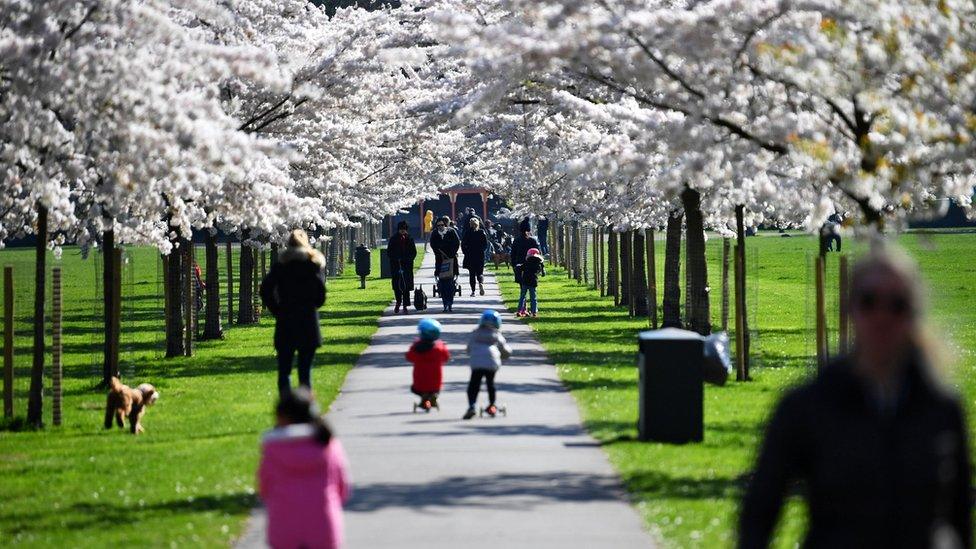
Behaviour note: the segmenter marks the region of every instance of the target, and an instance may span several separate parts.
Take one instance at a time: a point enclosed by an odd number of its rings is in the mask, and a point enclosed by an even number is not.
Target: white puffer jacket
[[[511,350],[502,334],[496,328],[482,325],[473,331],[469,337],[467,349],[470,359],[470,367],[475,370],[481,370],[496,371],[501,365],[502,361],[510,357]]]

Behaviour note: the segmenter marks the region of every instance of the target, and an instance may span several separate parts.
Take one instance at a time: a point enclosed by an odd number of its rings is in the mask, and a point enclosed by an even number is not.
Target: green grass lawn
[[[749,240],[750,328],[756,331],[754,381],[705,388],[705,441],[699,444],[675,445],[636,442],[637,397],[636,332],[647,328],[647,319],[631,319],[609,299],[568,279],[564,270],[553,268],[539,286],[540,318],[529,320],[579,405],[587,428],[602,444],[623,479],[648,526],[675,547],[725,547],[733,545],[737,506],[743,487],[742,476],[750,469],[765,419],[783,390],[812,374],[812,258],[816,251],[815,239],[805,236],[782,238],[765,234]],[[972,425],[976,427],[976,383],[973,375],[976,364],[973,342],[976,337],[976,313],[973,296],[976,291],[976,236],[969,234],[912,234],[902,235],[899,240],[920,263],[930,285],[933,320],[959,358],[950,377],[966,399]],[[803,537],[804,519],[800,502],[792,502],[777,534],[777,547],[793,547]],[[709,274],[714,324],[719,324],[721,239],[713,238],[708,242]],[[518,289],[510,277],[502,275],[500,279],[507,305],[514,309]],[[663,241],[659,241],[657,262],[659,286],[663,278]],[[836,257],[830,257],[828,283],[836,284]],[[836,298],[830,298],[830,309],[836,308]]]
[[[160,392],[160,401],[144,416],[145,436],[134,437],[117,429],[103,431],[104,391],[93,389],[101,376],[101,334],[99,300],[96,288],[98,256],[83,260],[76,248],[66,248],[59,263],[64,271],[64,426],[37,432],[0,432],[0,546],[19,545],[39,547],[111,547],[136,543],[142,546],[225,546],[240,533],[249,511],[256,503],[254,483],[260,433],[272,424],[272,407],[277,393],[274,355],[271,343],[274,321],[266,315],[258,326],[225,328],[225,340],[197,343],[195,357],[164,360],[161,276],[157,252],[148,248],[129,249],[125,276],[121,369],[126,383],[152,382]],[[376,319],[392,298],[388,280],[378,280],[380,254],[373,252],[373,278],[362,291],[350,265],[342,278],[330,279],[327,303],[322,312],[323,344],[312,372],[314,389],[325,407],[333,400],[345,376],[377,327]],[[0,265],[14,265],[19,290],[15,301],[18,311],[16,413],[25,416],[30,354],[30,291],[33,252],[21,249],[0,251]],[[50,426],[51,402],[45,399],[45,422]]]

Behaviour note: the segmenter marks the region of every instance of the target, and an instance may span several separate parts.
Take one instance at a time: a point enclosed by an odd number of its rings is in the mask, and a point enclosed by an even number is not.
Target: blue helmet
[[[500,316],[497,311],[493,309],[489,309],[484,311],[481,317],[480,324],[485,325],[489,325],[493,326],[497,329],[500,329],[502,321]]]
[[[423,318],[418,325],[418,333],[422,339],[433,341],[439,338],[441,333],[441,324],[436,320],[428,318]]]

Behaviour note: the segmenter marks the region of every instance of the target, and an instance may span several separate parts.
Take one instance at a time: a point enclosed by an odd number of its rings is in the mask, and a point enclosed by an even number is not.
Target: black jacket
[[[413,269],[413,264],[417,254],[415,241],[409,234],[403,235],[397,233],[390,239],[387,247],[388,257],[392,273],[395,274],[401,270],[412,273]]]
[[[534,256],[526,259],[523,263],[516,265],[515,269],[516,277],[516,281],[528,287],[538,287],[539,277],[545,276],[545,272],[544,263],[540,256]]]
[[[461,248],[464,254],[464,268],[479,271],[484,269],[485,260],[484,256],[485,250],[488,246],[488,239],[485,231],[482,229],[477,230],[469,229],[465,234],[462,241]]]
[[[279,350],[316,348],[322,344],[318,310],[325,302],[326,293],[323,268],[325,263],[320,253],[314,249],[288,248],[279,254],[279,261],[274,263],[261,285],[260,292],[263,304],[276,318],[274,341],[275,348]]]
[[[430,247],[435,253],[438,260],[442,260],[448,258],[456,258],[460,245],[460,241],[457,231],[449,227],[442,237],[435,229],[430,238]]]
[[[963,547],[971,547],[971,468],[964,417],[958,401],[935,384],[916,360],[907,366],[900,399],[884,412],[847,359],[842,359],[824,369],[816,379],[788,393],[779,404],[769,424],[757,466],[742,505],[739,532],[740,548],[767,547],[789,485],[798,480],[808,505],[810,521],[804,547],[857,548],[919,548],[932,546],[932,534],[939,523],[950,526],[960,538]]]
[[[511,261],[512,265],[517,265],[523,263],[526,258],[528,250],[532,248],[540,248],[539,242],[537,240],[533,235],[525,236],[519,235],[514,241],[512,245],[511,256]]]

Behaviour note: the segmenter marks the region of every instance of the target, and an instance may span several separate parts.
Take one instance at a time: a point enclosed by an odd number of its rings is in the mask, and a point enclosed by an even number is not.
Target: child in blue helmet
[[[446,344],[440,339],[441,326],[438,321],[428,318],[424,318],[419,322],[418,327],[419,338],[415,340],[406,354],[406,359],[413,364],[411,392],[419,396],[421,400],[418,407],[428,411],[433,407],[438,407],[437,398],[442,386],[442,372],[444,364],[450,359],[450,354]]]
[[[493,416],[497,413],[496,400],[496,392],[494,382],[495,375],[503,360],[510,358],[511,350],[500,331],[501,319],[496,310],[487,310],[482,314],[479,326],[470,334],[467,346],[470,361],[471,375],[467,391],[469,407],[463,417],[466,421],[475,415],[475,406],[480,388],[482,378],[486,381],[489,400],[489,405],[486,411]]]

